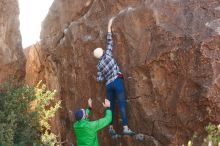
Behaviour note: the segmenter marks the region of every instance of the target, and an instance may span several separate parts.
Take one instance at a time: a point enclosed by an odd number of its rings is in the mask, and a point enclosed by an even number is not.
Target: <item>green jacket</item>
[[[108,108],[105,112],[105,117],[95,121],[91,121],[88,119],[81,120],[74,123],[73,127],[76,135],[77,141],[77,146],[99,146],[97,134],[98,130],[102,129],[103,128],[109,124],[112,120],[112,113]],[[91,112],[91,110],[90,109],[86,109],[86,111],[89,115]]]

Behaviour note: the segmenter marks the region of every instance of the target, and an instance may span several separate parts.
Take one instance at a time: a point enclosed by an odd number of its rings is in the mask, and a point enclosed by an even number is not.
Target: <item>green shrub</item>
[[[205,127],[205,129],[207,133],[207,135],[202,145],[209,145],[210,142],[212,146],[220,146],[220,124],[218,125],[216,125],[209,123],[209,125]],[[191,139],[191,140],[188,141],[188,146],[192,146],[194,145],[193,143],[194,139],[198,136],[196,136],[197,134],[195,133]]]
[[[38,141],[38,130],[40,125],[39,125],[37,121],[37,112],[35,111],[29,111],[30,107],[30,103],[35,99],[34,92],[35,94],[34,88],[30,88],[25,86],[17,85],[12,86],[12,84],[10,83],[5,83],[0,86],[0,119],[0,142],[2,146],[20,145],[31,144],[33,141],[36,142]]]
[[[57,143],[56,138],[54,134],[50,132],[50,127],[48,123],[60,106],[60,101],[56,102],[54,100],[55,95],[55,91],[51,91],[47,90],[45,85],[40,86],[40,84],[36,87],[30,87],[23,84],[4,83],[0,85],[0,142],[0,146],[18,146],[33,145],[33,143],[40,145],[45,145],[45,137],[48,139],[46,143],[54,142]]]
[[[220,124],[218,125],[216,125],[209,123],[209,125],[205,127],[205,131],[206,130],[208,134],[206,138],[205,139],[205,143],[209,143],[207,142],[212,141],[213,145],[220,145]]]
[[[47,90],[46,86],[44,85],[41,86],[40,82],[35,89],[36,93],[36,103],[37,101],[36,111],[38,111],[39,119],[40,119],[39,124],[40,122],[41,132],[43,133],[41,136],[41,143],[46,146],[54,146],[55,144],[58,145],[57,139],[55,134],[51,132],[51,128],[49,122],[50,119],[55,116],[56,111],[60,108],[60,105],[61,101],[56,102],[54,99],[56,92],[57,91],[51,91]]]

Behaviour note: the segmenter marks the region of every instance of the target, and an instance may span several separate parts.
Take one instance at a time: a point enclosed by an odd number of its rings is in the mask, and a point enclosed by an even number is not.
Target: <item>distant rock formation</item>
[[[26,73],[25,80],[27,84],[32,85],[36,85],[40,80],[44,80],[43,73],[44,75],[43,69],[43,65],[40,59],[41,47],[40,43],[39,42],[27,48],[25,48],[24,52],[27,60],[26,61]]]
[[[20,31],[19,30],[19,9],[17,0],[1,0],[0,3],[0,83],[7,81],[9,79],[17,79],[21,80],[24,79],[25,73],[25,59],[22,48]]]
[[[220,39],[219,35],[220,25],[219,21],[220,15],[219,7],[220,3],[218,0],[186,0],[182,1],[178,0],[170,0],[168,1],[160,0],[75,0],[55,0],[42,26],[41,39],[41,45],[39,49],[39,56],[34,50],[30,60],[36,65],[28,65],[27,70],[32,71],[27,80],[37,81],[40,78],[44,80],[50,88],[58,90],[58,96],[62,101],[62,108],[60,112],[52,122],[54,130],[57,134],[64,145],[70,145],[76,142],[72,129],[72,123],[74,119],[71,111],[77,107],[86,106],[86,102],[89,97],[93,98],[95,103],[94,112],[92,119],[96,119],[102,117],[103,109],[100,103],[104,100],[105,94],[104,90],[101,94],[102,98],[99,97],[98,86],[95,80],[97,60],[92,55],[93,49],[97,47],[105,47],[105,40],[108,20],[112,17],[116,16],[113,26],[114,54],[125,76],[125,83],[127,92],[129,124],[132,129],[145,134],[145,141],[140,142],[127,138],[122,139],[117,143],[109,138],[107,130],[101,131],[99,134],[101,146],[110,146],[122,144],[128,146],[135,146],[178,145],[185,144],[192,136],[196,131],[198,134],[198,146],[201,143],[204,135],[204,126],[211,122],[220,123]],[[116,116],[117,130],[121,132],[120,120],[119,116]]]

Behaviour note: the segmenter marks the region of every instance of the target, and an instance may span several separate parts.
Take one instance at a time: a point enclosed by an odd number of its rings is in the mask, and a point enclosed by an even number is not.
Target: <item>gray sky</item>
[[[44,19],[46,16],[51,5],[53,1],[54,0],[17,0],[19,1],[20,13],[20,29],[22,37],[22,42],[23,48],[25,48],[39,41],[40,34],[41,28],[41,24]]]

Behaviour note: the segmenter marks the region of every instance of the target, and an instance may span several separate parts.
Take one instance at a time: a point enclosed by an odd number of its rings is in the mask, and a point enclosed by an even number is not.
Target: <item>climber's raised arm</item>
[[[111,33],[111,29],[112,23],[115,18],[116,17],[113,17],[109,20],[108,25],[108,33]]]
[[[107,40],[106,50],[106,54],[111,55],[112,55],[113,42],[112,37],[112,30],[111,32],[112,23],[115,18],[116,17],[112,17],[109,21],[108,23],[108,27]]]

